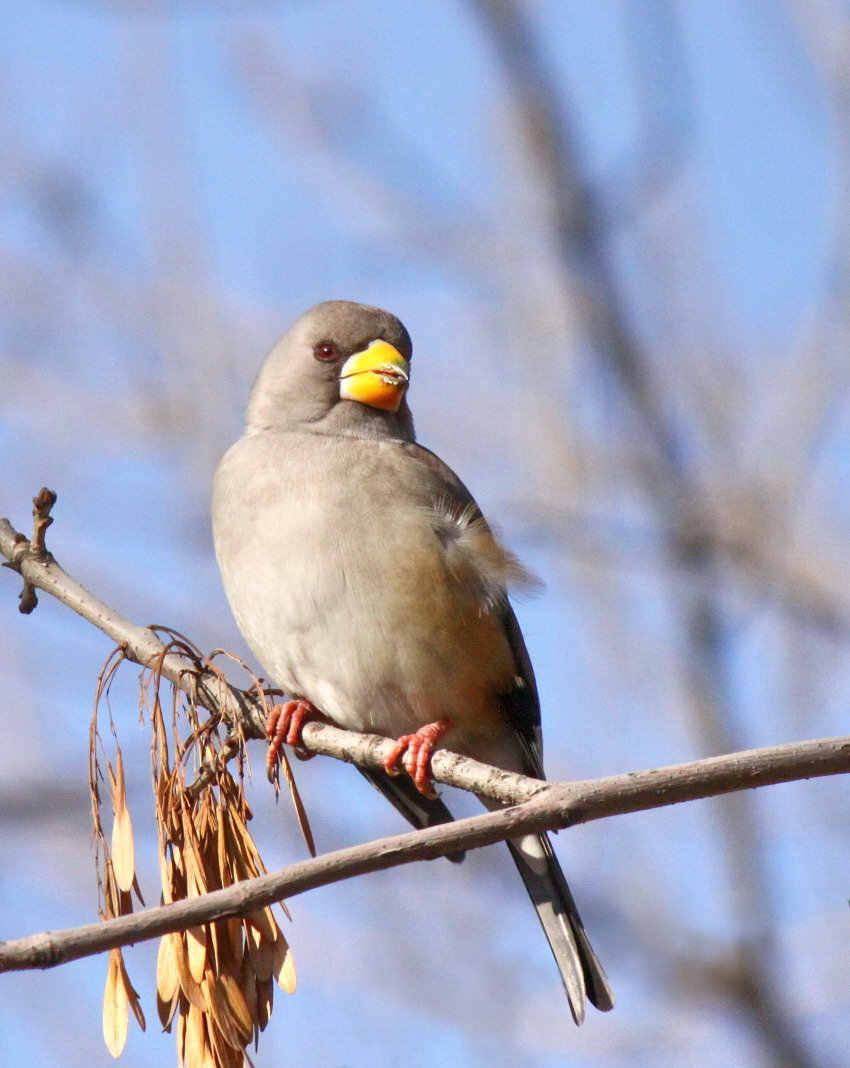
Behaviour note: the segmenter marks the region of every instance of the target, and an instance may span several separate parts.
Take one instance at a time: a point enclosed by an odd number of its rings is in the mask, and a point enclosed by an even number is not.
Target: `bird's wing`
[[[438,456],[416,442],[403,446],[425,471],[429,491],[437,509],[437,520],[445,520],[451,534],[453,527],[468,533],[469,552],[476,556],[476,569],[481,576],[483,593],[490,601],[490,607],[499,617],[515,663],[515,674],[508,688],[498,696],[508,721],[520,742],[527,775],[543,778],[540,704],[534,673],[518,622],[507,597],[507,585],[536,586],[537,581],[499,541],[465,484]]]
[[[519,624],[510,604],[506,600],[502,614],[503,626],[517,666],[517,671],[513,687],[500,697],[507,717],[519,740],[527,766],[526,773],[533,777],[544,779],[540,702],[534,673]]]

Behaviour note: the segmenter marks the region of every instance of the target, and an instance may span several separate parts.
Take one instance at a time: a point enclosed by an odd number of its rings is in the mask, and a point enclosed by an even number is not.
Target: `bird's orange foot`
[[[283,743],[290,745],[298,758],[304,760],[311,759],[315,754],[302,748],[301,732],[305,723],[311,720],[320,720],[325,719],[309,701],[300,699],[272,707],[266,721],[266,733],[269,740],[269,746],[267,754],[267,772],[270,780],[274,781]]]
[[[419,728],[415,733],[401,736],[384,762],[385,770],[392,775],[400,774],[397,763],[403,757],[404,768],[411,777],[418,790],[428,798],[437,798],[431,779],[430,768],[431,756],[438,742],[454,725],[450,719],[442,719]]]

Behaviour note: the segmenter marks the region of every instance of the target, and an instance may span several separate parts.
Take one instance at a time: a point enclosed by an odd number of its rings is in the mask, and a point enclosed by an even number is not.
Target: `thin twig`
[[[31,586],[49,593],[93,624],[124,649],[125,658],[148,668],[155,667],[166,648],[151,628],[140,626],[130,622],[83,587],[62,569],[51,554],[41,555],[24,536],[14,529],[7,519],[0,519],[0,555],[5,556],[11,567]],[[175,651],[164,656],[161,675],[177,685],[200,705],[221,715],[228,723],[240,723],[247,737],[264,738],[264,722],[261,704],[257,698],[227,684],[218,673],[199,671],[190,660]]]
[[[16,532],[14,550],[9,559],[3,566],[22,573],[20,563],[25,555],[39,562],[43,562],[50,558],[46,546],[46,531],[53,521],[50,512],[57,499],[56,493],[46,488],[42,488],[38,495],[33,498],[33,514],[34,520],[32,541],[27,541],[23,534]],[[23,614],[31,614],[37,605],[38,601],[33,584],[24,576],[23,586],[19,596],[19,611]]]

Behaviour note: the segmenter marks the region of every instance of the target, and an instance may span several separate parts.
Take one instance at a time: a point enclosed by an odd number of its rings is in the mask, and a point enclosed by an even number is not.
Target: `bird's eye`
[[[316,358],[323,361],[329,361],[335,359],[338,353],[335,345],[330,342],[322,342],[315,346],[314,353]]]

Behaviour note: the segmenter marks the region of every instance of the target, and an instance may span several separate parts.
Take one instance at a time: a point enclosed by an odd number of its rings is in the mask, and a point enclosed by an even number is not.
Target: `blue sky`
[[[675,627],[651,525],[627,480],[631,443],[589,357],[553,264],[543,201],[513,122],[508,90],[471,3],[387,0],[230,4],[189,0],[140,6],[81,0],[5,0],[0,43],[0,375],[9,386],[0,401],[0,513],[26,527],[29,500],[43,483],[60,491],[51,545],[68,570],[136,622],[167,622],[205,646],[244,650],[220,590],[207,523],[208,484],[216,459],[238,433],[247,388],[268,346],[313,301],[341,296],[390,307],[409,327],[416,349],[412,398],[420,439],[449,460],[548,588],[518,608],[542,691],[549,775],[589,777],[701,756],[683,707]],[[621,222],[610,242],[633,319],[650,339],[677,339],[651,356],[688,422],[691,402],[726,387],[742,412],[729,455],[769,475],[783,469],[787,434],[773,400],[824,295],[840,206],[835,127],[822,80],[788,8],[762,2],[564,4],[554,0],[528,4],[542,49],[575,128],[584,166]],[[616,1012],[572,1031],[542,938],[505,857],[493,849],[457,867],[434,864],[327,889],[293,903],[292,936],[302,987],[279,1005],[255,1063],[392,1064],[418,1035],[409,1064],[625,1065],[767,1061],[744,1023],[723,1004],[675,982],[653,956],[659,900],[671,910],[669,942],[686,957],[689,944],[728,945],[738,930],[711,806],[694,806],[578,828],[557,845],[621,1000]],[[85,788],[88,713],[107,641],[46,597],[31,619],[17,617],[14,577],[4,573],[0,603],[0,701],[11,754],[6,793],[55,779],[80,798],[74,810],[0,826],[0,936],[88,922],[96,903]],[[788,992],[802,990],[799,1027],[822,1056],[838,1049],[848,1006],[843,991],[819,992],[818,971],[846,962],[848,864],[841,857],[841,817],[817,823],[847,801],[839,782],[783,786],[759,798]],[[731,708],[749,745],[840,732],[847,697],[842,644],[775,615],[755,587],[729,602]],[[98,1021],[105,961],[89,960],[52,973],[5,977],[0,987],[0,1049],[17,1064],[107,1064]],[[325,849],[400,829],[394,815],[347,769],[317,760],[298,774]],[[841,550],[847,462],[843,383],[835,380],[835,412],[794,512]],[[129,684],[119,714],[138,826],[148,818],[146,742]],[[302,856],[286,809],[275,809],[257,776],[257,834],[269,867]],[[123,1064],[166,1064],[172,1044],[150,1031],[132,1035]],[[152,951],[141,947],[127,957],[152,1021]],[[662,178],[651,204],[630,209],[637,177],[651,171]],[[155,862],[148,830],[147,887],[155,887]],[[425,914],[422,946],[408,936]]]

